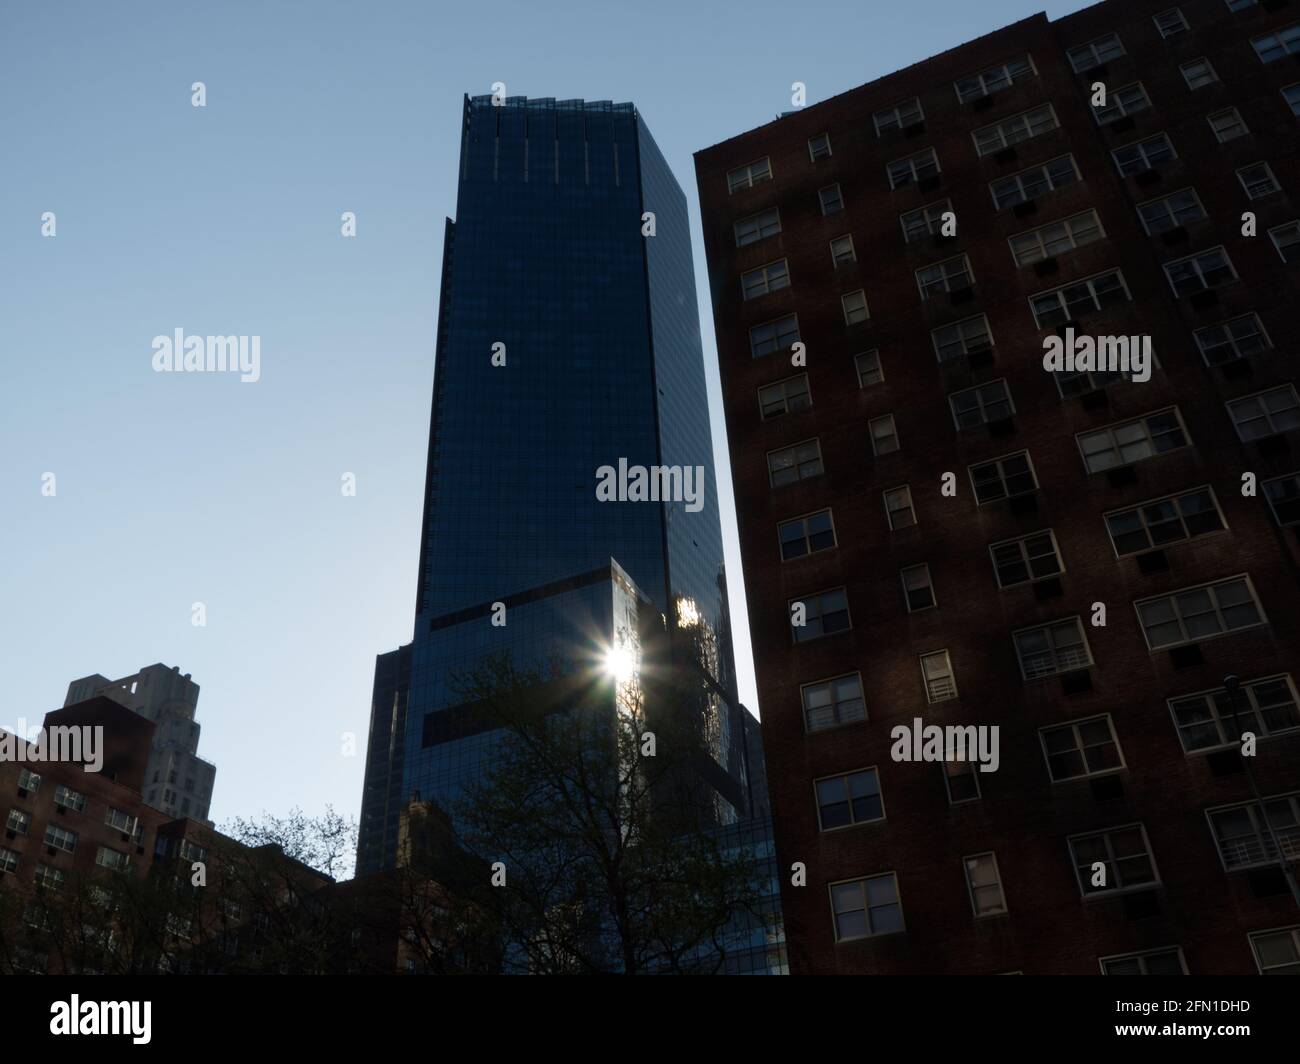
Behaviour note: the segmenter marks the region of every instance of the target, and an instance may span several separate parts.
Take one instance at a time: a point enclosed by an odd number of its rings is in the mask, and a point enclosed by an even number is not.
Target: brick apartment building
[[[370,973],[484,971],[496,965],[493,945],[448,925],[466,923],[475,911],[419,869],[404,867],[342,883],[290,857],[276,844],[247,846],[192,818],[173,818],[146,803],[147,772],[156,753],[155,723],[112,697],[96,696],[45,715],[46,738],[57,728],[103,728],[102,764],[90,772],[82,765],[95,757],[85,744],[56,760],[37,760],[18,736],[0,732],[0,946],[0,973],[87,974],[290,972]],[[204,883],[194,882],[200,864]]]
[[[1300,595],[1300,409],[1294,385],[1300,242],[1300,5],[1246,0],[1109,0],[1053,22],[1039,14],[696,154],[708,262],[792,972],[1249,974],[1300,969],[1300,911],[1277,853],[1300,857]],[[1113,374],[1045,372],[1044,343],[1070,331],[1086,336],[1150,337],[1157,365],[1144,383]],[[1000,767],[985,773],[968,761],[896,762],[890,730],[917,718],[927,725],[999,726]],[[1238,756],[1233,701],[1259,742],[1253,758]],[[791,885],[792,863],[806,864],[807,886]]]

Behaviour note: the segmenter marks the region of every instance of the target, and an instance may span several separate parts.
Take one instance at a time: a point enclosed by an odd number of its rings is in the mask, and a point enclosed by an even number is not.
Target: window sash
[[[937,155],[933,147],[901,159],[895,160],[886,166],[891,190],[937,175],[940,171]]]
[[[900,222],[902,226],[906,243],[910,243],[929,235],[934,235],[941,231],[943,214],[952,210],[951,200],[942,200],[900,215]]]
[[[1077,166],[1072,155],[1065,155],[1028,169],[991,182],[990,189],[997,209],[1001,210],[1019,203],[1034,199],[1046,192],[1054,191],[1079,179]]]
[[[819,475],[824,471],[819,439],[805,441],[768,453],[768,462],[770,485],[774,488]]]
[[[1270,866],[1278,862],[1278,847],[1288,862],[1300,857],[1300,793],[1264,797],[1262,810],[1259,802],[1253,801],[1208,809],[1206,813],[1225,873]]]
[[[992,346],[992,335],[986,316],[982,314],[933,330],[931,335],[938,361],[942,363],[978,351],[983,351]]]
[[[1075,72],[1082,73],[1127,53],[1118,34],[1110,33],[1068,50],[1067,55]]]
[[[1040,743],[1051,782],[1055,784],[1105,775],[1119,771],[1126,767],[1112,718],[1106,714],[1047,727],[1039,730]]]
[[[970,466],[972,485],[978,505],[1032,493],[1038,489],[1036,478],[1027,450]]]
[[[1093,662],[1085,633],[1080,620],[1076,617],[1014,632],[1013,639],[1023,678],[1027,681],[1035,680],[1091,667]]]
[[[1293,385],[1283,385],[1263,392],[1230,401],[1227,405],[1230,418],[1239,437],[1244,443],[1300,428],[1300,401]]]
[[[960,79],[954,83],[954,89],[960,103],[965,103],[997,93],[1013,86],[1016,82],[1037,76],[1030,56],[1025,55]]]
[[[879,110],[873,114],[873,122],[877,136],[912,125],[924,120],[924,113],[919,98],[913,98],[892,107]]]
[[[1140,823],[1070,837],[1068,841],[1081,895],[1086,898],[1157,886],[1160,882],[1151,848],[1143,827]],[[1106,885],[1098,888],[1091,885],[1093,861],[1101,861],[1106,867]]]
[[[788,350],[800,339],[797,319],[795,315],[787,315],[779,319],[754,326],[749,330],[751,353],[754,358],[764,357],[782,350]]]
[[[1155,168],[1161,164],[1178,157],[1167,134],[1162,133],[1113,150],[1112,155],[1121,176],[1129,176]]]
[[[730,194],[749,188],[763,181],[771,179],[772,175],[769,157],[765,157],[729,171],[727,177]]]
[[[1009,242],[1016,265],[1023,266],[1070,251],[1100,239],[1105,235],[1096,211],[1091,209],[1065,219],[1018,234],[1011,236]]]
[[[1117,557],[1122,557],[1226,530],[1221,509],[1211,487],[1207,485],[1189,491],[1147,500],[1136,506],[1104,514],[1107,530]]]
[[[810,733],[838,726],[868,720],[861,684],[860,673],[849,673],[826,680],[804,685],[801,689],[801,700],[803,707],[806,731]]]
[[[989,551],[999,588],[1008,588],[1056,576],[1065,570],[1053,530],[1047,529],[1020,537],[990,544]]]
[[[979,156],[985,156],[1034,138],[1058,127],[1059,123],[1051,104],[1046,104],[974,131],[972,135]]]
[[[733,227],[737,247],[742,247],[783,232],[778,207],[770,209],[737,221]]]
[[[1077,440],[1087,473],[1091,474],[1138,463],[1188,445],[1188,440],[1176,408],[1168,408],[1131,421],[1116,424],[1078,435]]]
[[[1150,106],[1150,100],[1141,82],[1136,82],[1114,90],[1110,93],[1106,104],[1100,107],[1093,107],[1094,118],[1099,125],[1110,124],[1124,117],[1147,110]]]
[[[1212,583],[1181,589],[1170,594],[1138,600],[1134,605],[1148,646],[1152,651],[1203,640],[1262,625],[1266,622],[1260,603],[1247,577],[1240,576]]]
[[[1188,754],[1206,752],[1236,745],[1241,741],[1236,719],[1241,722],[1241,731],[1248,731],[1264,738],[1300,729],[1300,701],[1290,674],[1282,674],[1241,683],[1235,701],[1224,687],[1168,699],[1168,703],[1183,749]]]

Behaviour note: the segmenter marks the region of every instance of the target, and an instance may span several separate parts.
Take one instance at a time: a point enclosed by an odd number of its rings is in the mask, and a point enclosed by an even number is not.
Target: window
[[[1300,472],[1271,479],[1263,483],[1264,492],[1275,519],[1280,526],[1300,525]]]
[[[846,325],[858,324],[869,319],[870,315],[868,306],[864,291],[861,289],[845,294],[841,298],[843,312]]]
[[[1289,54],[1300,52],[1300,23],[1296,23],[1282,29],[1278,32],[1257,37],[1251,42],[1261,62],[1266,64],[1274,62]]]
[[[1280,187],[1267,163],[1261,162],[1237,170],[1237,175],[1249,200],[1259,199],[1280,191]]]
[[[900,222],[902,226],[906,244],[929,236],[938,235],[941,231],[944,214],[952,211],[951,201],[946,199],[900,215]]]
[[[867,717],[859,673],[852,673],[821,682],[805,685],[801,689],[801,693],[807,731],[811,733],[845,724],[865,721]]]
[[[1300,974],[1300,925],[1291,928],[1255,933],[1249,936],[1259,970],[1262,975],[1277,975]]]
[[[978,773],[974,762],[963,759],[955,759],[953,750],[949,749],[942,764],[945,786],[949,804],[954,805],[981,799]]]
[[[761,416],[766,419],[809,408],[811,404],[807,374],[801,374],[761,387],[758,391]]]
[[[1188,975],[1180,947],[1169,947],[1141,952],[1100,958],[1101,972],[1106,975]]]
[[[830,890],[835,936],[839,942],[904,931],[904,924],[896,877],[893,872],[854,881],[830,884]]]
[[[56,807],[62,807],[79,812],[84,811],[88,796],[65,785],[60,785],[56,788],[54,800]]]
[[[1227,409],[1241,441],[1246,442],[1293,430],[1300,427],[1300,406],[1294,386],[1288,384],[1228,402]]]
[[[883,383],[884,379],[878,350],[872,350],[858,354],[855,358],[855,362],[858,378],[859,387],[863,388],[873,385]]]
[[[890,414],[869,420],[869,431],[874,455],[881,456],[898,451],[900,447],[894,416]]]
[[[855,262],[856,256],[852,236],[846,235],[830,240],[830,247],[833,265],[835,268]]]
[[[1185,296],[1224,285],[1236,279],[1235,270],[1224,248],[1220,246],[1167,264],[1163,268],[1176,296]]]
[[[117,809],[111,807],[106,811],[105,824],[116,829],[123,834],[134,835],[139,823],[136,817]]]
[[[941,292],[950,292],[970,287],[974,281],[968,258],[962,254],[916,271],[916,278],[921,297],[924,301]]]
[[[1137,209],[1146,231],[1150,236],[1205,218],[1206,213],[1194,189],[1187,188],[1167,196],[1140,204]]]
[[[737,221],[734,226],[736,246],[742,247],[780,233],[782,229],[778,209],[773,208]]]
[[[1149,649],[1154,650],[1212,638],[1224,634],[1261,625],[1266,621],[1248,577],[1243,575],[1215,583],[1187,589],[1169,595],[1137,601],[1135,606]]]
[[[18,867],[20,859],[20,853],[4,847],[0,847],[0,872],[6,872],[11,873],[16,871]]]
[[[1132,371],[1081,370],[1077,369],[1054,371],[1051,375],[1062,400],[1091,393],[1108,387],[1122,380],[1132,380]],[[1101,340],[1098,349],[1104,356],[1107,349],[1104,345],[1107,341]]]
[[[887,171],[891,190],[916,182],[919,182],[938,175],[940,171],[939,163],[934,149],[930,148],[888,164]]]
[[[1158,885],[1159,878],[1144,828],[1140,823],[1103,831],[1073,836],[1067,839],[1081,894],[1086,898]]]
[[[1046,329],[1069,321],[1078,315],[1127,301],[1131,298],[1121,273],[1117,269],[1032,296],[1029,299],[1038,329]]]
[[[1285,100],[1294,116],[1300,117],[1300,83],[1285,87],[1281,90]]]
[[[1286,263],[1292,263],[1300,260],[1300,221],[1293,221],[1269,230],[1270,237],[1282,260]]]
[[[900,572],[906,607],[909,613],[919,612],[936,606],[936,599],[928,563],[902,568]]]
[[[39,790],[42,777],[39,775],[23,767],[19,772],[17,785],[20,790],[24,790],[33,794]]]
[[[1223,143],[1245,135],[1249,133],[1249,129],[1235,107],[1215,112],[1206,117],[1218,142]]]
[[[976,917],[1007,912],[1007,907],[1000,879],[996,858],[993,851],[964,858],[966,879],[973,911]]]
[[[1056,576],[1065,570],[1053,531],[1048,529],[1015,539],[1006,540],[991,544],[989,549],[999,588],[1006,588]]]
[[[1036,72],[1030,57],[1026,55],[973,75],[961,79],[953,83],[959,102],[965,103],[990,95],[1010,87],[1015,83],[1036,76]]]
[[[53,891],[59,890],[65,879],[65,871],[40,862],[37,867],[34,878],[37,885],[42,888]]]
[[[888,525],[891,531],[899,530],[917,524],[909,486],[905,485],[884,492],[883,496]]]
[[[940,363],[990,349],[993,341],[987,318],[982,314],[932,330],[932,340]]]
[[[809,139],[808,146],[810,157],[814,162],[824,158],[830,157],[832,153],[829,135],[824,133]]]
[[[128,855],[104,846],[100,846],[97,851],[96,858],[96,865],[115,871],[125,871],[129,866],[130,860]]]
[[[840,187],[837,183],[820,189],[818,193],[822,214],[828,216],[841,212],[845,208]]]
[[[741,274],[743,298],[749,300],[789,286],[790,282],[787,262],[783,259]]]
[[[1134,420],[1076,436],[1087,471],[1093,473],[1134,464],[1189,444],[1176,408],[1169,408]]]
[[[1177,157],[1171,141],[1164,132],[1156,135],[1111,151],[1121,176],[1130,176],[1148,170],[1155,169]]]
[[[851,629],[852,625],[845,588],[841,587],[789,601],[789,606],[792,620],[791,627],[794,643],[803,643]],[[800,625],[794,623],[795,612],[798,606],[802,606],[804,624]]]
[[[795,342],[799,342],[799,333],[796,316],[788,315],[777,320],[752,327],[749,332],[752,357],[759,358],[783,350],[790,350]]]
[[[1095,210],[1088,210],[1063,220],[1010,237],[1009,242],[1016,266],[1023,266],[1062,254],[1100,239],[1105,235]]]
[[[1033,109],[974,131],[972,135],[979,156],[986,156],[1035,137],[1056,128],[1059,124],[1053,109],[1048,103]]]
[[[1263,738],[1300,729],[1300,705],[1290,674],[1241,683],[1234,700],[1225,687],[1170,699],[1168,703],[1184,751],[1190,754],[1238,745],[1242,730]],[[1242,724],[1239,732],[1237,720]]]
[[[872,768],[816,780],[815,785],[820,830],[825,831],[884,819],[883,803],[877,769]]]
[[[1077,616],[1050,624],[1013,632],[1013,640],[1023,677],[1027,681],[1078,670],[1089,668],[1093,662],[1082,624]]]
[[[1072,155],[1065,155],[1046,163],[991,182],[990,189],[996,206],[999,210],[1035,199],[1044,194],[1079,180],[1080,175]]]
[[[778,524],[778,537],[782,560],[786,561],[836,547],[836,540],[831,511],[827,509]]]
[[[1108,62],[1125,54],[1124,46],[1116,33],[1110,33],[1087,43],[1068,50],[1067,55],[1075,72],[1081,73]]]
[[[1166,39],[1182,33],[1190,29],[1187,21],[1179,8],[1174,7],[1153,16],[1154,22],[1162,37]]]
[[[930,705],[956,699],[958,694],[954,671],[948,650],[941,650],[921,655],[920,660],[927,701]]]
[[[989,383],[953,393],[948,397],[957,429],[962,430],[1004,420],[1014,414],[1014,406],[1005,379],[1000,379]]]
[[[1136,507],[1105,514],[1106,526],[1117,556],[1124,556],[1222,531],[1226,527],[1212,489],[1207,485],[1184,493],[1142,503]]]
[[[729,171],[727,175],[729,194],[733,194],[772,178],[769,158],[764,158],[746,165]]]
[[[1255,5],[1258,0],[1225,0],[1230,11],[1235,12],[1246,10]]]
[[[45,845],[71,853],[75,851],[77,840],[77,834],[54,824],[50,824],[46,827],[44,838]]]
[[[894,106],[877,111],[872,116],[877,136],[902,129],[920,122],[924,120],[924,114],[919,99],[914,98]]]
[[[1219,80],[1213,66],[1206,57],[1201,58],[1181,64],[1180,69],[1187,85],[1191,91],[1215,83]]]
[[[8,813],[6,825],[7,829],[19,835],[27,835],[30,825],[30,814],[17,808],[11,808]]]
[[[1120,746],[1109,714],[1040,729],[1039,736],[1050,779],[1054,783],[1083,779],[1115,772],[1125,767]]]
[[[1033,493],[1037,488],[1036,477],[1026,450],[994,460],[969,466],[969,471],[978,504],[982,505],[987,503]]]
[[[1146,110],[1150,107],[1150,101],[1142,84],[1138,81],[1108,93],[1107,102],[1102,106],[1093,108],[1094,117],[1099,125],[1110,124],[1124,117]]]
[[[1257,801],[1207,810],[1207,816],[1225,871],[1230,872],[1273,865],[1278,861],[1278,847],[1289,861],[1300,855],[1300,792],[1287,795],[1263,798],[1263,810]]]
[[[1194,335],[1203,358],[1208,366],[1216,366],[1248,356],[1270,348],[1271,343],[1257,314],[1251,313],[1224,322],[1195,330]]]
[[[823,472],[823,466],[819,440],[815,438],[767,454],[771,488],[775,488],[819,475]]]

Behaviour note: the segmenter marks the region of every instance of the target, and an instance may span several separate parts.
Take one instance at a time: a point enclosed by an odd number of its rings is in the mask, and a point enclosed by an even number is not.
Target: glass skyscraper
[[[735,693],[722,547],[685,196],[634,106],[624,103],[478,97],[465,99],[456,220],[446,226],[415,630],[411,644],[378,657],[357,869],[363,873],[394,865],[400,809],[414,792],[447,808],[489,766],[496,737],[464,703],[455,678],[488,655],[505,654],[524,666],[562,657],[575,668],[598,668],[609,649],[657,622],[676,661],[698,678],[698,727],[711,757],[699,770],[709,786],[712,819],[720,828],[748,815],[744,727]],[[600,500],[597,470],[628,468],[676,468],[699,493],[664,501]]]

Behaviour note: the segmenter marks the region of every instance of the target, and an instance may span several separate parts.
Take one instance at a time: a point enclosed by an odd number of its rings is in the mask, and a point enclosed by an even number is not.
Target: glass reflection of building
[[[694,680],[693,712],[711,757],[701,770],[714,822],[721,830],[749,815],[744,726],[735,694],[720,528],[685,196],[632,104],[478,97],[464,101],[457,218],[446,226],[415,630],[413,642],[377,659],[358,863],[360,873],[393,866],[400,810],[413,791],[450,809],[466,784],[482,776],[498,737],[462,705],[455,677],[488,655],[505,654],[524,667],[563,657],[577,668],[600,669],[616,654],[610,709],[640,680],[639,633],[660,626],[675,665]],[[629,465],[703,467],[703,504],[597,500],[597,469],[623,458]],[[497,603],[505,605],[505,626],[490,623]],[[654,214],[654,235],[642,235],[646,212]]]

